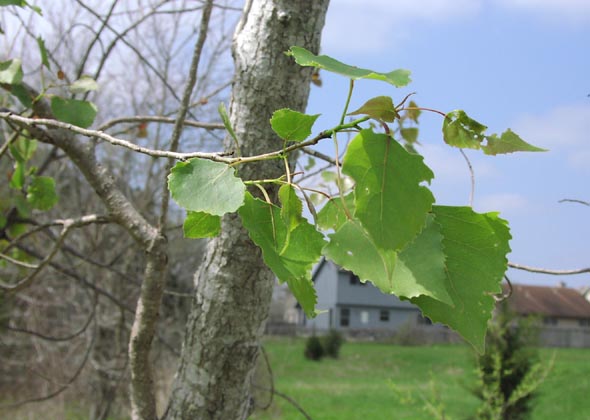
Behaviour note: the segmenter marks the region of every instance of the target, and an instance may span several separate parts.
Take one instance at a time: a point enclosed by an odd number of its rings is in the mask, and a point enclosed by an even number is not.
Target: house
[[[545,326],[549,327],[572,328],[588,328],[590,331],[590,303],[577,289],[567,288],[564,283],[557,287],[535,286],[528,285],[512,284],[512,294],[507,301],[510,309],[517,314],[521,316],[534,316],[539,318]]]
[[[299,325],[320,330],[334,329],[347,330],[388,330],[392,332],[396,331],[400,328],[420,324],[431,324],[427,318],[423,318],[419,309],[408,301],[403,301],[392,295],[384,294],[370,282],[362,283],[356,275],[349,271],[343,269],[330,261],[323,259],[315,269],[312,279],[315,284],[318,298],[317,309],[327,311],[312,319],[307,319],[299,307]]]
[[[408,301],[402,301],[394,295],[384,294],[370,282],[362,283],[355,274],[340,267],[324,258],[315,269],[312,277],[318,296],[317,309],[326,311],[309,320],[297,304],[294,317],[291,312],[291,320],[297,319],[297,325],[306,329],[324,330],[335,329],[354,335],[383,336],[401,332],[413,334],[419,343],[454,342],[458,339],[448,328],[440,324],[432,324],[428,318],[423,317],[419,309]],[[578,290],[565,287],[550,287],[513,284],[511,296],[505,300],[511,310],[520,316],[532,316],[541,320],[540,343],[549,346],[572,347],[590,347],[590,303]],[[504,292],[508,293],[508,286],[504,284]]]

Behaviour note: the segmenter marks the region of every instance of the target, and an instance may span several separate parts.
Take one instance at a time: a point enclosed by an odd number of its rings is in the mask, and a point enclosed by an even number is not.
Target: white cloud
[[[455,20],[474,15],[480,9],[482,0],[395,0],[338,0],[332,2],[329,9],[323,37],[323,47],[331,53],[342,52],[374,52],[390,50],[392,45],[403,40],[407,35],[407,28],[415,27],[415,21],[436,22]]]
[[[478,211],[482,212],[495,211],[506,212],[520,210],[526,208],[528,203],[527,199],[522,195],[511,193],[501,193],[497,194],[493,194],[485,195],[480,198],[476,198],[474,207]]]
[[[590,21],[590,1],[586,0],[496,0],[497,3],[506,9],[517,10],[538,15],[551,20],[563,21],[564,20],[571,22],[581,23]]]
[[[571,166],[580,169],[590,170],[590,104],[578,104],[557,107],[543,114],[531,115],[525,115],[517,119],[514,125],[514,129],[523,138],[533,144],[550,149],[554,153],[565,153]]]

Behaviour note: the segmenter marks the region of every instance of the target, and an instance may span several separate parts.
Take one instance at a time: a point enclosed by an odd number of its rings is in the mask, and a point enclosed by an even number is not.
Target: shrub
[[[304,354],[306,359],[318,361],[324,356],[324,350],[321,343],[320,339],[314,334],[307,339]]]
[[[529,418],[538,386],[542,383],[551,367],[551,363],[545,367],[540,362],[536,342],[537,331],[528,320],[518,319],[504,307],[489,328],[486,344],[486,353],[478,358],[477,366],[479,382],[472,390],[473,394],[483,401],[477,414],[478,419],[523,420]]]
[[[336,359],[339,357],[340,349],[344,341],[342,334],[336,330],[332,329],[322,339],[322,345],[325,355]]]

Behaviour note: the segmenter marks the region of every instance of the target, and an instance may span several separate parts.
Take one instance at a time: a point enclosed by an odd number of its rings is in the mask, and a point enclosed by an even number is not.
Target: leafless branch
[[[473,207],[474,196],[475,192],[475,176],[472,164],[463,149],[459,149],[460,152],[464,158],[467,164],[470,174],[471,183],[471,187],[469,201],[469,207]]]
[[[81,328],[74,332],[66,336],[58,337],[51,336],[27,329],[23,328],[15,327],[11,326],[10,324],[6,325],[6,329],[14,332],[28,334],[47,341],[58,342],[62,342],[69,341],[79,336],[85,332],[95,317],[97,304],[98,293],[95,292],[95,297],[91,312],[86,321]]]
[[[336,163],[335,159],[329,156],[315,150],[311,149],[305,146],[302,150],[304,153],[322,160],[332,165],[336,165]]]
[[[56,390],[46,395],[39,397],[32,398],[0,406],[0,409],[16,408],[26,404],[45,401],[51,399],[60,394],[70,387],[78,377],[84,368],[88,360],[95,341],[96,333],[91,336],[91,340],[85,353],[83,359],[78,367],[72,376],[68,380],[66,383]]]
[[[198,152],[192,153],[182,153],[159,150],[155,150],[136,145],[126,140],[120,139],[98,130],[90,130],[52,119],[42,118],[37,119],[24,117],[15,114],[4,112],[0,112],[0,119],[12,121],[34,127],[38,125],[64,129],[87,137],[96,138],[107,141],[111,144],[124,147],[133,151],[155,157],[166,157],[180,160],[184,160],[196,157],[224,162],[227,163],[227,159],[222,157],[220,153],[202,153]]]
[[[546,274],[555,275],[573,275],[586,273],[590,273],[590,267],[578,269],[566,270],[554,270],[536,267],[533,267],[519,264],[510,262],[508,262],[508,266],[512,268],[526,271],[530,272]]]
[[[15,293],[29,286],[40,272],[48,265],[59,250],[70,230],[73,228],[79,227],[94,223],[100,223],[104,221],[98,215],[89,215],[76,219],[71,219],[57,220],[56,222],[63,226],[62,230],[58,239],[55,243],[51,250],[43,260],[37,265],[29,268],[33,268],[34,271],[28,275],[23,279],[14,285],[10,285],[0,281],[0,289],[7,293]]]
[[[585,201],[576,199],[561,199],[563,200],[559,200],[559,203],[567,202],[571,202],[581,204],[586,206],[590,206],[590,202]]]
[[[116,125],[124,123],[134,123],[138,124],[148,122],[171,124],[175,124],[176,119],[167,117],[157,116],[136,116],[132,117],[123,117],[110,120],[97,128],[97,131],[104,131]],[[225,129],[224,125],[221,123],[210,123],[188,120],[183,120],[182,123],[185,126],[210,130]]]

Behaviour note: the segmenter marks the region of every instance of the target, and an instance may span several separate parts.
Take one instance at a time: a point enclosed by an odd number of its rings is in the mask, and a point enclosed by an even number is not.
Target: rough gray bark
[[[181,362],[164,419],[246,419],[251,412],[250,383],[271,299],[274,276],[263,264],[260,251],[250,240],[237,214],[224,217],[222,234],[209,244],[206,257],[195,277],[195,303],[188,322]],[[246,156],[275,150],[283,144],[270,129],[269,119],[275,110],[285,107],[303,111],[308,99],[311,70],[298,67],[284,52],[294,44],[317,52],[329,0],[251,0],[246,3],[243,17],[236,30],[233,47],[236,70],[236,78],[233,86],[230,119],[240,141],[242,154]],[[241,176],[248,179],[278,177],[285,171],[281,160],[270,160],[238,168]],[[232,144],[228,141],[225,148],[232,149]]]

